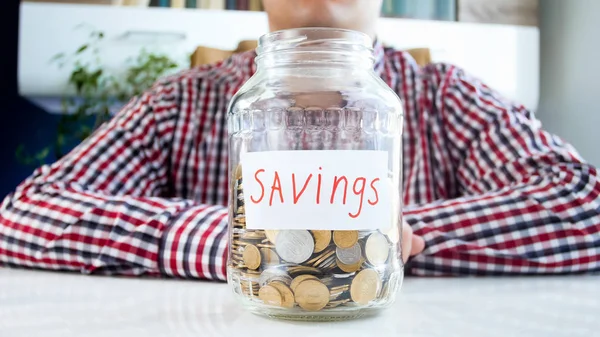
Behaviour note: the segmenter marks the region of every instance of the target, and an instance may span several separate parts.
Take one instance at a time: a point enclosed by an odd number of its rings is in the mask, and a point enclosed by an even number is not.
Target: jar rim
[[[259,38],[258,45],[256,52],[258,56],[267,53],[275,51],[297,49],[314,49],[319,46],[327,46],[328,49],[341,49],[356,50],[366,52],[373,53],[373,43],[371,38],[366,34],[358,31],[340,28],[320,27],[304,27],[275,31],[265,34]]]

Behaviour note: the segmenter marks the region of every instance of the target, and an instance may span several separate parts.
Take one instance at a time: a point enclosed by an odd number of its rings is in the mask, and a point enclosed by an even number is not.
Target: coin
[[[279,275],[270,279],[269,282],[272,282],[277,281],[290,286],[292,279],[289,275]]]
[[[251,269],[256,269],[260,266],[261,260],[261,255],[257,247],[253,245],[250,244],[245,247],[243,254],[243,260],[246,266]]]
[[[352,281],[350,288],[350,292],[352,300],[357,303],[361,305],[367,305],[368,303],[376,298],[377,294],[381,287],[381,280],[378,273],[373,269],[364,269],[357,274]]]
[[[301,265],[296,265],[287,268],[288,273],[292,276],[294,276],[302,274],[308,274],[315,275],[323,273],[320,269],[312,267]]]
[[[258,296],[265,304],[277,306],[281,306],[282,304],[282,297],[280,292],[274,286],[268,285],[264,285],[266,286],[261,287],[258,293]]]
[[[337,266],[336,261],[337,260],[335,256],[331,256],[329,257],[318,265],[322,272],[328,272],[332,269],[333,269]]]
[[[251,230],[244,232],[241,236],[241,238],[245,240],[260,240],[266,237],[264,231],[258,230]]]
[[[309,232],[311,232],[314,238],[315,244],[314,253],[318,253],[322,251],[329,246],[331,239],[331,231],[329,230],[312,230]]]
[[[387,261],[389,254],[390,249],[389,244],[385,236],[377,232],[371,234],[366,241],[365,248],[365,255],[368,261],[375,266],[383,264]]]
[[[266,236],[271,243],[275,243],[276,238],[279,231],[277,230],[265,230],[265,232]]]
[[[318,280],[316,276],[308,274],[304,274],[298,276],[293,279],[290,285],[291,290],[292,290],[295,294],[297,285],[304,281],[308,279],[313,279]]]
[[[314,250],[314,241],[312,236],[307,230],[285,230],[278,233],[275,244],[278,255],[285,261],[293,263],[302,263],[309,259]]]
[[[274,287],[280,292],[282,300],[282,302],[281,306],[287,308],[293,308],[294,306],[295,301],[294,294],[290,288],[285,284],[281,282],[277,281],[274,281],[269,284],[270,285]]]
[[[276,267],[266,269],[260,274],[259,283],[262,287],[263,286],[272,281],[276,278],[281,278],[285,279],[289,278],[291,283],[291,278],[287,273],[287,272]]]
[[[327,255],[328,255],[336,252],[332,249],[330,249],[323,252],[322,252],[315,256],[311,259],[305,262],[306,265],[310,265],[313,266],[317,263],[316,262],[320,260]]]
[[[255,245],[260,248],[275,248],[275,246],[271,244],[264,244],[260,243],[260,244]]]
[[[339,259],[335,262],[337,262],[337,266],[343,271],[347,273],[353,273],[359,270],[361,266],[363,261],[361,260],[358,262],[354,264],[349,265],[342,263]]]
[[[342,248],[349,248],[353,246],[358,240],[358,231],[352,230],[346,230],[342,231],[338,230],[333,232],[333,240],[336,246]]]
[[[268,248],[260,248],[261,255],[262,259],[262,262],[268,265],[271,264],[278,264],[279,262],[279,257],[276,252],[272,249]]]
[[[329,309],[334,308],[338,306],[348,302],[350,300],[348,299],[343,299],[345,300],[333,301],[329,302],[327,306],[325,307]]]
[[[359,243],[355,243],[352,247],[348,248],[344,248],[336,247],[336,255],[339,261],[347,265],[352,265],[358,263],[362,257],[362,253],[361,248]]]
[[[235,170],[235,179],[241,179],[242,177],[242,170],[241,165],[237,165],[236,169]]]
[[[340,290],[347,290],[349,289],[349,285],[347,284],[343,285],[337,286],[334,287],[331,287],[331,291]]]
[[[328,304],[330,295],[329,289],[324,284],[317,280],[310,279],[300,282],[296,287],[295,298],[300,307],[308,311],[317,311],[322,309]]]
[[[320,268],[323,264],[326,261],[335,254],[335,251],[331,250],[323,254],[322,255],[322,256],[313,263],[313,266],[318,267]]]

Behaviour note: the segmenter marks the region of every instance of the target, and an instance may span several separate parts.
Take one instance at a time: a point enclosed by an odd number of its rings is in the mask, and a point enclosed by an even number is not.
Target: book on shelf
[[[418,19],[435,20],[441,20],[456,21],[456,0],[384,0],[382,7],[382,15],[387,16]]]
[[[170,0],[158,0],[158,6],[161,7],[170,7]]]
[[[144,7],[148,7],[150,3],[150,0],[113,0],[111,5],[121,6]],[[85,3],[89,3],[91,2],[87,2]]]
[[[253,11],[262,11],[262,1],[260,0],[249,0],[248,3],[248,10]]]
[[[196,8],[197,6],[197,0],[186,0],[185,3],[185,7],[188,8]]]
[[[185,8],[185,0],[171,0],[171,7],[174,8]]]
[[[236,0],[226,0],[226,9],[229,10],[235,10],[237,9],[237,5]]]
[[[225,9],[225,0],[209,0],[208,5],[208,9],[221,9],[219,10]]]

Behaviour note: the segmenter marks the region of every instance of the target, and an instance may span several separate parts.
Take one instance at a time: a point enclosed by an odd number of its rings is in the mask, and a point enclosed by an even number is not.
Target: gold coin
[[[327,255],[329,255],[333,253],[335,253],[335,249],[331,249],[320,253],[320,254],[305,262],[304,264],[313,266],[317,263],[316,262],[320,260]]]
[[[331,231],[329,230],[312,230],[310,231],[314,237],[315,243],[314,253],[318,253],[322,251],[329,246],[331,239]]]
[[[361,305],[367,305],[371,301],[375,299],[381,287],[381,280],[378,273],[372,269],[364,269],[357,274],[352,281],[350,288],[350,294],[353,301]]]
[[[358,271],[362,265],[363,261],[362,260],[355,264],[349,265],[344,264],[338,259],[336,259],[337,266],[343,271],[347,273],[352,273]]]
[[[332,290],[330,291],[341,290],[347,290],[349,289],[349,285],[347,284],[345,285],[343,285],[329,288]]]
[[[289,274],[320,274],[321,272],[322,271],[317,268],[306,266],[299,265],[297,266],[288,267],[288,269],[287,270]]]
[[[318,260],[314,262],[313,266],[317,267],[318,266],[326,260],[334,255],[336,251],[332,250],[328,252],[327,253],[322,255]]]
[[[264,238],[265,237],[265,233],[263,231],[259,230],[250,230],[252,231],[247,231],[242,234],[241,237],[242,239],[249,240],[259,240]]]
[[[279,257],[276,252],[272,249],[268,248],[261,248],[260,250],[262,258],[262,261],[267,264],[277,264],[280,262]]]
[[[237,179],[241,179],[242,177],[242,170],[241,165],[237,165],[235,172],[235,178]]]
[[[266,304],[276,306],[281,306],[282,304],[282,298],[281,294],[278,289],[270,285],[266,285],[262,287],[261,287],[258,293],[258,297]]]
[[[343,299],[345,300],[333,301],[329,302],[329,304],[325,307],[331,309],[348,302],[350,300],[348,299]]]
[[[274,287],[280,292],[282,300],[282,302],[281,306],[287,308],[293,308],[294,306],[295,301],[294,294],[290,288],[286,285],[283,283],[279,281],[274,281],[269,284],[270,285]]]
[[[256,269],[260,266],[261,260],[261,255],[257,247],[253,245],[250,244],[245,247],[243,254],[243,260],[246,266],[250,269]]]
[[[349,248],[356,244],[358,240],[358,231],[354,230],[346,230],[342,231],[338,230],[333,232],[333,240],[337,247],[344,248]]]
[[[275,244],[277,235],[280,232],[277,230],[265,230],[265,232],[266,236],[271,243]]]
[[[298,276],[293,279],[290,285],[291,290],[295,293],[296,291],[296,287],[302,282],[308,279],[313,279],[318,280],[318,278],[316,276],[308,274],[304,274]]]
[[[300,307],[308,311],[318,311],[325,307],[329,303],[330,294],[329,289],[322,283],[318,280],[309,279],[303,281],[296,286],[295,298]]]

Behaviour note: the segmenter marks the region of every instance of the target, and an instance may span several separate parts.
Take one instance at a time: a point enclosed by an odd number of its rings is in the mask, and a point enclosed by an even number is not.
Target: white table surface
[[[514,278],[462,278],[450,279],[406,278],[397,302],[390,308],[378,316],[352,321],[329,323],[312,323],[277,321],[256,316],[246,312],[238,305],[226,284],[194,281],[102,277],[0,268],[0,337],[98,336],[125,337],[184,336],[204,337],[217,336],[305,337],[332,336],[462,336],[600,336],[600,276],[540,277]]]

